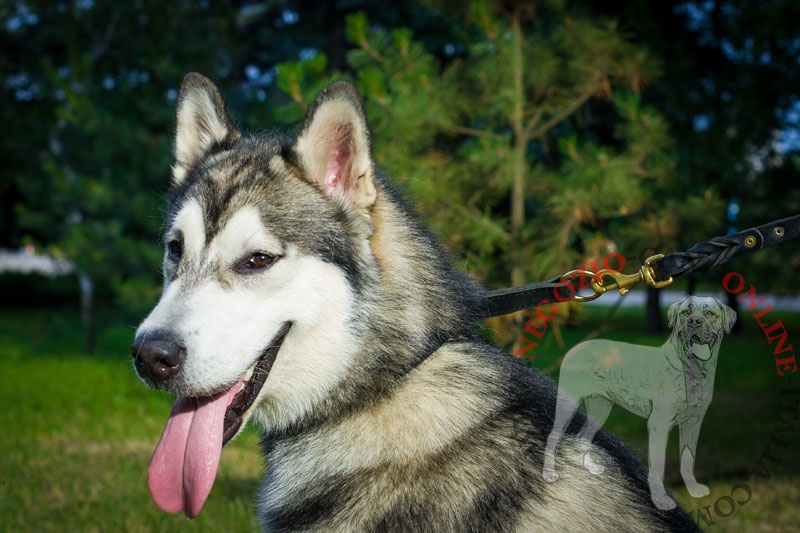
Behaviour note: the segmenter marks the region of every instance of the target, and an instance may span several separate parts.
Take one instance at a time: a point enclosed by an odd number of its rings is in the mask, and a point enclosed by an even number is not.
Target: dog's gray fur
[[[584,464],[591,473],[603,473],[604,466],[593,457],[592,442],[596,431],[603,425],[615,403],[648,420],[649,440],[649,482],[653,503],[661,509],[673,509],[676,504],[668,495],[663,484],[666,445],[670,431],[676,424],[680,427],[681,473],[689,493],[696,498],[710,494],[708,488],[695,480],[694,473],[696,451],[701,423],[712,398],[716,363],[723,335],[729,333],[736,319],[736,312],[711,297],[688,296],[671,305],[668,311],[668,325],[674,329],[666,343],[658,348],[602,339],[585,341],[571,349],[565,356],[560,369],[558,398],[555,422],[547,443],[543,473],[545,481],[557,481],[555,453],[562,435],[581,401],[585,402],[588,418],[579,434],[584,454]]]
[[[606,431],[597,433],[598,457],[606,463],[604,475],[591,475],[583,468],[581,452],[574,433],[582,418],[563,437],[558,458],[562,480],[546,484],[541,478],[544,444],[555,414],[556,389],[550,380],[478,338],[472,328],[482,291],[452,267],[447,254],[400,197],[373,168],[367,123],[355,88],[340,82],[325,89],[311,106],[297,139],[241,136],[235,129],[216,86],[198,74],[189,74],[179,96],[174,179],[165,226],[165,287],[161,300],[137,331],[137,347],[150,336],[164,333],[180,341],[186,356],[163,383],[139,368],[145,383],[187,397],[201,398],[231,388],[274,340],[282,324],[292,324],[255,404],[246,415],[263,430],[267,472],[257,503],[258,520],[266,531],[647,531],[695,529],[695,525],[682,510],[660,511],[649,502],[647,471],[635,455]],[[258,251],[278,258],[271,266],[244,273],[243,261]]]

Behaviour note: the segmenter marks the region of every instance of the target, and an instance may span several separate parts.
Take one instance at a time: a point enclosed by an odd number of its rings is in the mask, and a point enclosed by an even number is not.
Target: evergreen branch
[[[535,112],[534,112],[529,120],[525,130],[526,135],[530,136],[531,132],[533,128],[533,125],[538,124],[541,120],[544,114],[544,106],[537,107]]]
[[[494,132],[461,126],[447,125],[446,129],[451,132],[483,138],[498,140],[503,140],[506,138],[502,135]]]
[[[473,210],[463,205],[455,204],[456,209],[464,216],[484,228],[492,228],[505,242],[511,242],[511,235],[502,229],[499,225],[495,224],[490,220],[487,220]]]
[[[100,58],[105,55],[109,47],[114,34],[116,31],[120,16],[119,15],[119,11],[115,10],[112,15],[110,22],[106,26],[105,31],[99,42],[91,49],[90,56],[90,64],[95,65]]]
[[[652,151],[647,151],[642,153],[636,157],[632,164],[632,173],[641,177],[651,177],[652,173],[648,171],[644,168],[644,164],[651,152]]]
[[[365,52],[377,62],[379,63],[383,63],[385,59],[383,55],[379,51],[372,47],[366,39],[361,39],[358,43],[364,52]]]
[[[536,124],[539,121],[532,121],[526,128],[526,132],[531,139],[542,137],[545,133],[577,111],[581,107],[597,92],[600,82],[596,80],[568,106],[560,112],[552,116],[545,122],[537,127]],[[540,114],[537,118],[540,118]]]
[[[291,83],[289,94],[292,99],[300,108],[304,113],[307,111],[308,106],[303,98],[301,89],[296,79],[294,79]]]

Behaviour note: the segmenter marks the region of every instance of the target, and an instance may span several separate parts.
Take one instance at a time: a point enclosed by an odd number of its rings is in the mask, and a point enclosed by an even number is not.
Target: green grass
[[[256,435],[249,430],[223,451],[219,475],[208,501],[199,517],[189,522],[180,515],[167,515],[156,508],[148,494],[146,468],[167,418],[173,397],[146,389],[137,379],[128,360],[133,328],[129,326],[106,327],[98,340],[98,355],[86,356],[81,352],[82,336],[74,331],[78,322],[70,309],[66,312],[0,311],[0,450],[0,531],[251,531],[257,528],[250,510],[262,467]]]
[[[256,529],[251,507],[263,464],[258,452],[258,437],[249,430],[224,450],[217,482],[200,516],[192,521],[159,511],[151,501],[145,476],[150,456],[164,426],[173,397],[146,389],[135,376],[128,357],[135,319],[103,317],[96,355],[86,356],[75,310],[0,310],[0,502],[0,531],[251,531]],[[778,390],[782,383],[775,372],[770,347],[750,316],[743,314],[745,334],[726,337],[722,348],[713,403],[703,422],[697,461],[698,479],[711,487],[712,495],[697,501],[687,494],[678,476],[676,433],[671,435],[667,479],[681,503],[689,510],[712,508],[717,501],[726,514],[724,498],[759,459],[775,426]],[[800,490],[796,483],[800,462],[796,456],[796,429],[786,436],[790,443],[779,463],[771,466],[771,480],[751,482],[752,498],[727,518],[714,517],[713,531],[784,531],[793,529],[800,518]],[[667,338],[642,335],[642,311],[619,309],[601,336],[656,346]],[[606,426],[621,436],[646,459],[647,437],[645,421],[615,408]],[[562,328],[560,332],[568,348],[602,324],[608,308],[584,308],[579,327]],[[536,352],[535,367],[552,367],[564,350],[551,329]],[[800,344],[800,314],[779,313],[792,341]]]

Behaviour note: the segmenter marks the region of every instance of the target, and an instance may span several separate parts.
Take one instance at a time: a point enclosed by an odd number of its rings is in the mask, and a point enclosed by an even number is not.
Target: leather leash
[[[725,236],[715,237],[706,242],[697,243],[686,251],[650,257],[636,274],[623,274],[613,270],[603,269],[598,271],[574,270],[546,281],[517,287],[491,291],[486,294],[481,318],[485,318],[507,314],[535,307],[541,303],[576,301],[582,302],[594,300],[606,292],[615,289],[623,295],[635,284],[644,283],[652,287],[660,288],[669,285],[675,278],[698,272],[706,271],[739,256],[800,237],[800,213],[793,216]],[[579,295],[570,281],[577,276],[585,276],[592,280],[591,286],[593,294],[586,296]],[[610,276],[614,281],[607,285],[604,280]]]

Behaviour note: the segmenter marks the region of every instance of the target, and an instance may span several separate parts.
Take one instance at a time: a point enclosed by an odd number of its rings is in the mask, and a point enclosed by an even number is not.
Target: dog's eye
[[[168,243],[167,248],[167,252],[170,259],[176,262],[180,260],[183,250],[181,241],[174,239]]]
[[[241,264],[238,270],[242,273],[248,274],[257,272],[265,269],[272,265],[277,259],[277,257],[264,253],[260,252],[254,254]]]

